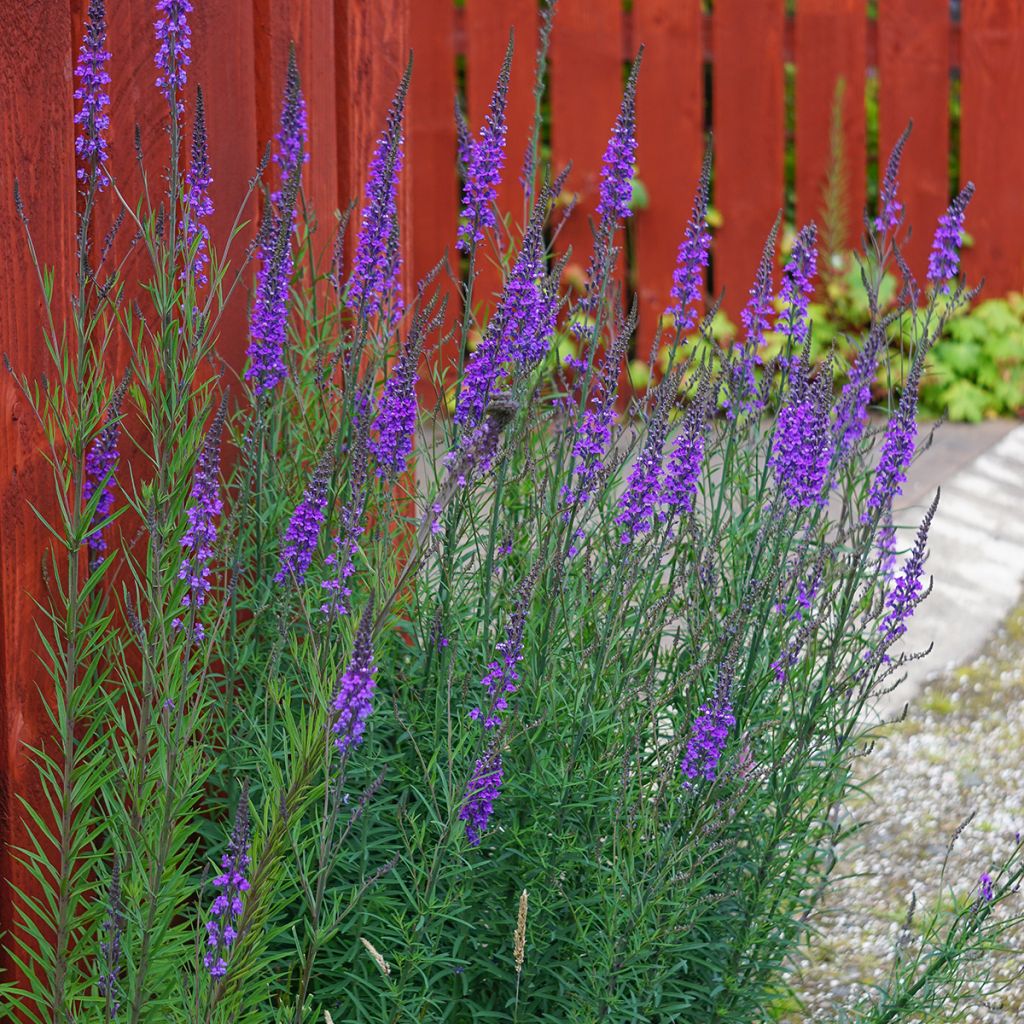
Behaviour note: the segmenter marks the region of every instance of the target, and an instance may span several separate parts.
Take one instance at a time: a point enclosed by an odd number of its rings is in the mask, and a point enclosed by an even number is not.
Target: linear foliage
[[[855,788],[852,768],[874,739],[872,700],[899,681],[905,623],[928,590],[922,570],[933,506],[915,534],[896,534],[891,513],[915,450],[917,385],[931,345],[970,295],[956,275],[966,189],[939,225],[931,281],[918,286],[905,269],[897,308],[882,313],[877,296],[888,265],[899,264],[898,146],[859,263],[872,317],[845,387],[834,389],[830,362],[812,370],[807,319],[816,263],[814,226],[801,231],[776,288],[775,228],[758,263],[738,345],[722,350],[710,333],[717,305],[707,298],[709,149],[645,393],[626,393],[624,373],[637,328],[615,273],[633,188],[635,60],[605,156],[585,290],[566,295],[556,240],[563,183],[537,158],[549,9],[546,14],[521,212],[505,215],[493,205],[505,155],[511,44],[480,134],[461,120],[465,226],[437,248],[461,255],[404,291],[397,205],[409,71],[401,81],[373,158],[352,261],[317,267],[305,216],[306,109],[293,55],[272,159],[252,179],[263,213],[254,244],[210,238],[211,180],[201,97],[188,92],[189,2],[160,0],[156,25],[159,88],[166,101],[171,163],[139,199],[122,193],[105,162],[107,61],[102,2],[93,0],[79,69],[81,218],[73,295],[55,296],[41,268],[52,369],[45,382],[18,378],[39,419],[53,473],[47,596],[39,612],[39,646],[52,729],[34,756],[45,802],[23,807],[30,840],[19,855],[31,878],[4,948],[17,968],[3,991],[6,1009],[34,1022],[355,1021],[757,1021],[772,1011],[850,830],[840,810]],[[908,1021],[965,992],[1015,919],[1003,907],[1021,877],[1019,844],[973,879],[950,880],[960,900],[931,918],[927,940],[849,1020]],[[867,415],[885,334],[898,321],[910,370],[895,390],[887,426]],[[216,354],[223,314],[252,285],[247,365],[226,369]],[[476,268],[498,258],[505,278],[498,297],[477,294]],[[114,226],[95,222],[101,190],[124,204]],[[130,284],[129,257],[149,268],[141,289]],[[764,358],[767,331],[786,339],[777,357]],[[123,374],[108,376],[114,349],[129,351]]]

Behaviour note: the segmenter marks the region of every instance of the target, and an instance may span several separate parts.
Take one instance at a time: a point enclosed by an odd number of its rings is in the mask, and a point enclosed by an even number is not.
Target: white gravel
[[[912,892],[916,895],[919,916],[953,893],[968,900],[976,893],[979,875],[1007,856],[1024,824],[1024,605],[1010,615],[977,659],[927,686],[916,698],[905,721],[886,730],[888,734],[859,765],[858,777],[866,783],[870,799],[858,799],[843,810],[855,821],[873,822],[846,846],[817,920],[818,933],[796,965],[791,980],[802,1009],[786,1004],[779,1019],[790,1024],[832,1020],[888,976]],[[1018,977],[996,995],[985,994],[961,1019],[978,1024],[1017,1024],[1024,1019],[1024,978]],[[1010,935],[1015,952],[987,965],[1003,981],[1021,972],[1024,934]],[[939,877],[952,833],[972,811],[976,815],[953,846],[942,888]],[[1022,896],[1016,895],[1006,910],[1020,913]]]

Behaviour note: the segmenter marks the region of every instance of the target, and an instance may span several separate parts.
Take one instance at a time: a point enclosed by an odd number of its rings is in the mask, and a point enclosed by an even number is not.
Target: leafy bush
[[[395,210],[408,73],[400,85],[372,164],[351,267],[315,267],[299,201],[306,137],[304,104],[292,56],[272,170],[254,179],[264,198],[246,368],[235,381],[217,358],[218,323],[248,265],[237,237],[217,249],[207,230],[209,177],[201,101],[194,102],[189,160],[183,158],[186,3],[161,3],[158,63],[170,138],[167,196],[125,207],[151,268],[137,295],[110,252],[90,250],[96,194],[111,186],[105,160],[103,8],[94,0],[82,53],[80,272],[70,302],[43,289],[53,317],[45,338],[54,365],[46,383],[18,378],[43,430],[54,475],[50,584],[39,631],[54,731],[34,754],[46,805],[25,808],[32,839],[20,856],[35,884],[20,896],[7,951],[23,970],[5,986],[6,1008],[34,1021],[477,1021],[756,1021],[776,1007],[848,831],[838,810],[851,787],[851,768],[875,738],[870,706],[909,660],[900,639],[919,601],[931,508],[911,541],[897,543],[890,512],[915,449],[917,381],[949,317],[971,297],[957,277],[957,233],[971,190],[960,195],[941,224],[923,313],[903,294],[909,378],[884,432],[867,429],[870,384],[895,319],[880,308],[884,274],[900,224],[894,155],[864,267],[871,322],[837,400],[828,362],[812,375],[807,317],[816,261],[813,225],[797,235],[773,306],[774,229],[762,254],[738,346],[715,344],[715,307],[698,317],[708,252],[706,163],[680,250],[662,380],[620,420],[615,403],[636,320],[618,299],[613,268],[632,193],[634,64],[606,156],[585,290],[575,298],[559,291],[566,257],[550,250],[562,180],[537,162],[539,127],[532,134],[522,225],[507,237],[493,205],[505,152],[504,112],[511,48],[480,133],[460,124],[465,210],[457,241],[468,268],[451,311],[442,264],[403,303]],[[953,884],[957,899],[914,958],[903,958],[876,998],[850,1010],[859,1022],[908,1021],[947,1000],[1016,917],[1008,908],[1022,875],[1019,840],[1001,862]],[[450,333],[458,354],[429,380],[440,407],[455,374],[453,416],[415,406],[420,354]],[[478,323],[475,267],[501,237],[505,285],[490,320]],[[129,371],[111,381],[105,365],[115,339],[129,343]],[[551,361],[557,324],[574,337],[574,354]],[[782,338],[777,359],[761,359],[767,333]]]

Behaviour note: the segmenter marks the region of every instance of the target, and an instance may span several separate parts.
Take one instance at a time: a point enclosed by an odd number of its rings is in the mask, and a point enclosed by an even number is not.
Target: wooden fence
[[[698,0],[633,0],[628,14],[621,0],[560,0],[550,59],[551,146],[556,168],[573,159],[569,186],[582,200],[564,236],[585,263],[601,157],[620,98],[624,61],[646,43],[638,100],[639,172],[651,202],[634,217],[635,262],[646,334],[666,302],[678,240],[688,214],[708,120],[715,133],[715,205],[725,219],[713,242],[715,286],[726,288],[734,311],[745,295],[764,236],[784,200],[785,61],[795,63],[796,212],[801,221],[817,216],[830,155],[829,130],[837,78],[846,82],[842,132],[850,192],[850,237],[857,233],[866,180],[865,80],[879,76],[880,148],[884,155],[911,116],[916,126],[904,160],[903,197],[916,231],[909,250],[911,267],[922,270],[932,229],[949,196],[951,79],[960,81],[959,167],[978,187],[967,221],[975,242],[964,258],[970,277],[987,276],[990,295],[1024,285],[1024,0],[964,0],[960,24],[950,18],[948,0],[879,0],[877,18],[868,19],[865,0],[796,0],[796,14],[787,16],[784,0],[716,0],[709,16]],[[216,209],[214,236],[222,240],[262,150],[274,131],[290,38],[296,42],[312,128],[306,195],[323,225],[363,186],[364,168],[410,47],[416,52],[408,115],[407,168],[400,200],[409,277],[423,273],[455,239],[458,209],[452,100],[462,66],[470,122],[480,124],[511,26],[518,41],[509,112],[509,162],[501,202],[518,211],[516,180],[531,113],[532,52],[538,29],[538,0],[533,0],[335,0],[195,0],[191,83],[201,83],[206,95]],[[72,71],[83,24],[85,0],[0,0],[4,30],[0,35],[0,162],[0,239],[5,257],[1,347],[20,371],[37,378],[46,364],[39,331],[42,308],[10,197],[17,174],[41,259],[55,268],[57,295],[68,292],[75,220]],[[34,796],[24,747],[40,741],[45,721],[32,602],[41,596],[44,535],[29,506],[45,502],[49,473],[38,452],[38,434],[10,379],[0,380],[4,428],[0,433],[0,741],[3,844],[21,841],[15,795]],[[121,180],[134,183],[133,125],[140,123],[144,148],[158,154],[162,141],[161,101],[154,87],[152,4],[138,0],[108,0],[113,82],[111,166]],[[238,368],[246,345],[245,310],[240,305],[223,330],[222,352]],[[1,876],[21,882],[6,852],[0,852]],[[0,931],[11,927],[10,901],[0,899]]]

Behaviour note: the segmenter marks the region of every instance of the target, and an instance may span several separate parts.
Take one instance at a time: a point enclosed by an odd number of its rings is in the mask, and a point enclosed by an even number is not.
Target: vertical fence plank
[[[1020,170],[1024,163],[1024,0],[971,0],[963,5],[962,38],[962,88],[961,181],[973,180],[978,190],[968,212],[966,225],[976,243],[965,253],[964,264],[970,280],[986,277],[986,295],[992,297],[1024,288],[1024,207],[1020,195]]]
[[[865,140],[865,75],[867,32],[865,0],[800,0],[795,13],[796,215],[798,226],[817,221],[823,250],[840,251],[854,247],[860,238],[865,198],[866,163]],[[830,170],[840,156],[842,215],[838,223],[830,224],[825,221],[825,196]],[[831,132],[839,88],[842,92],[841,119],[842,152],[833,152]]]
[[[726,308],[734,319],[744,304],[766,235],[783,204],[784,104],[783,58],[783,0],[763,0],[753,5],[744,0],[717,0],[713,13],[714,71],[712,93],[715,164],[714,202],[724,219],[713,246],[713,285],[716,291],[726,290]]]
[[[234,219],[249,223],[230,244],[228,283],[241,271],[243,278],[220,322],[217,350],[234,373],[241,374],[247,346],[247,292],[254,270],[242,267],[244,248],[254,235],[259,206],[254,195],[241,207],[261,155],[257,126],[253,7],[230,0],[211,0],[195,8],[193,32],[194,56],[191,70],[194,81],[203,88],[212,175],[211,196],[215,207],[210,226],[212,239],[219,253],[224,251]],[[232,40],[232,59],[226,61],[221,50],[224,40]]]
[[[409,101],[407,174],[411,207],[412,237],[408,248],[411,279],[418,282],[447,252],[453,274],[458,272],[458,255],[454,248],[458,218],[458,186],[455,165],[456,140],[453,104],[456,91],[454,35],[454,5],[451,0],[419,0],[410,10],[410,37],[415,59]],[[424,404],[434,406],[446,386],[445,373],[458,353],[451,344],[446,350],[426,353],[420,369],[419,393]],[[449,301],[448,325],[457,314],[458,295],[450,277],[443,273],[437,285]],[[435,369],[439,376],[436,388],[433,377]]]
[[[886,0],[878,9],[879,134],[879,176],[883,175],[890,151],[911,119],[914,127],[903,154],[899,193],[905,208],[905,224],[913,229],[903,251],[913,274],[919,278],[925,275],[931,232],[948,199],[949,181],[950,24],[948,0]]]
[[[466,9],[466,87],[468,114],[471,127],[478,131],[487,112],[494,85],[503,60],[511,28],[515,33],[515,49],[509,91],[507,115],[507,147],[506,164],[498,194],[498,206],[508,222],[513,240],[522,221],[523,192],[519,179],[523,157],[532,127],[534,108],[533,90],[534,58],[538,29],[538,9],[535,0],[510,0],[500,4],[471,0]],[[482,252],[479,276],[474,296],[476,303],[485,308],[493,304],[495,294],[501,287],[501,273],[495,256],[486,249]],[[510,237],[501,231],[499,238],[504,246]]]
[[[566,184],[567,190],[578,195],[577,205],[560,238],[561,248],[572,247],[572,263],[581,275],[586,269],[592,248],[592,234],[588,221],[594,214],[597,203],[603,153],[621,102],[623,81],[622,16],[619,0],[561,0],[552,35],[550,82],[552,152],[553,169],[557,174],[571,161],[572,169]]]
[[[4,31],[0,36],[0,86],[7,100],[0,111],[0,145],[5,159],[0,188],[0,240],[9,256],[0,321],[3,348],[16,372],[37,383],[47,367],[42,337],[44,310],[40,290],[11,197],[17,175],[39,259],[55,270],[54,303],[60,313],[72,278],[75,223],[71,23],[68,4],[39,0],[4,4]],[[26,750],[43,740],[48,721],[41,694],[35,601],[44,599],[42,561],[49,544],[31,506],[52,512],[50,473],[40,451],[41,438],[33,416],[7,372],[0,373],[0,402],[5,426],[0,432],[0,543],[5,554],[0,565],[0,812],[0,930],[8,936],[14,923],[13,888],[41,897],[10,853],[27,842],[18,799],[25,799],[41,810],[45,805]],[[6,953],[0,967],[13,967]]]
[[[701,6],[699,0],[636,0],[633,11],[635,44],[645,46],[644,61],[638,85],[637,120],[639,178],[648,191],[649,206],[635,213],[635,269],[641,316],[638,334],[638,357],[647,358],[659,319],[668,304],[676,253],[690,212],[703,152],[703,62],[701,32]]]

